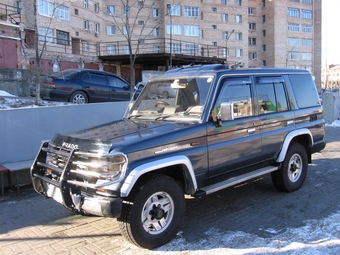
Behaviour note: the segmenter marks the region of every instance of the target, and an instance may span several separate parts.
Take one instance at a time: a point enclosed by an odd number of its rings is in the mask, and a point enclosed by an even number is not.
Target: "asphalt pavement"
[[[292,193],[286,193],[276,190],[271,182],[270,175],[266,175],[258,178],[199,199],[187,199],[187,210],[184,224],[178,236],[170,243],[153,251],[147,251],[134,246],[126,241],[121,235],[115,219],[87,216],[74,215],[56,202],[35,193],[31,186],[21,187],[21,193],[17,194],[15,190],[6,192],[5,197],[0,198],[0,254],[137,254],[260,254],[257,240],[261,239],[263,250],[270,250],[265,254],[307,254],[305,250],[293,247],[289,252],[283,252],[276,244],[284,239],[294,243],[297,234],[292,234],[291,229],[298,229],[305,230],[306,222],[310,223],[309,231],[317,232],[320,240],[314,240],[302,239],[299,232],[300,243],[309,247],[308,254],[340,254],[340,224],[335,228],[332,234],[332,245],[327,245],[327,234],[326,226],[319,226],[325,220],[340,212],[340,194],[339,190],[340,172],[340,128],[326,127],[326,133],[327,146],[321,153],[313,154],[313,162],[310,166],[305,183],[301,189]]]

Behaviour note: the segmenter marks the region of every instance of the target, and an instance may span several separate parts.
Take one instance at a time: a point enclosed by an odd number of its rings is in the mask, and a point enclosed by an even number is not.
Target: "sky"
[[[340,12],[339,14],[340,6],[340,0],[322,0],[322,28],[323,46],[322,50],[325,57],[323,60],[324,64],[336,64],[340,64],[340,35],[339,31],[338,26],[340,22]]]

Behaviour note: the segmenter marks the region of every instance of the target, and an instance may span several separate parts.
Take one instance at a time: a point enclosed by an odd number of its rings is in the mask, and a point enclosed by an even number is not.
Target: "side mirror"
[[[221,121],[233,120],[234,118],[234,103],[232,102],[222,102],[218,108],[217,113],[217,119]]]

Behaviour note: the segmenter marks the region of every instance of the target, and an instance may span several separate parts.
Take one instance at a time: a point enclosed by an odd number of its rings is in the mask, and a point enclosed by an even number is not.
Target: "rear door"
[[[118,77],[111,75],[107,75],[107,76],[109,83],[109,91],[110,89],[109,97],[109,101],[129,101],[130,99],[130,86],[124,81]]]
[[[259,116],[261,127],[262,145],[263,161],[270,163],[274,160],[281,148],[282,143],[287,133],[293,130],[295,126],[294,119],[294,113],[290,108],[286,86],[282,76],[259,76],[255,78],[255,86],[257,95]]]
[[[219,106],[221,102],[234,102],[234,120],[222,121],[222,126],[218,127],[211,125],[208,129],[209,175],[211,177],[223,174],[242,171],[250,171],[259,165],[261,161],[261,146],[260,123],[259,118],[255,113],[253,96],[254,94],[250,76],[239,77],[227,78],[222,81],[221,86],[215,106],[215,108]]]
[[[92,102],[105,102],[109,101],[110,88],[109,88],[108,84],[107,79],[104,73],[92,72],[88,72],[83,76],[82,81],[82,85],[84,89],[88,92],[89,96],[89,101]]]

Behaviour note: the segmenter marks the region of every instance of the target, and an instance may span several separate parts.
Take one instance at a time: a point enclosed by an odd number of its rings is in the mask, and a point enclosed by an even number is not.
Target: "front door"
[[[223,102],[234,102],[234,120],[222,121],[222,127],[217,127],[212,124],[208,127],[209,177],[217,176],[217,175],[241,171],[246,171],[260,164],[261,160],[261,144],[260,123],[259,118],[255,113],[253,98],[252,84],[249,76],[243,77],[235,77],[222,80],[221,86],[215,106],[218,107]]]

